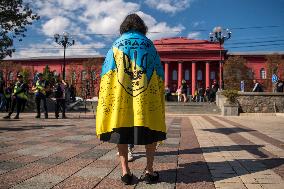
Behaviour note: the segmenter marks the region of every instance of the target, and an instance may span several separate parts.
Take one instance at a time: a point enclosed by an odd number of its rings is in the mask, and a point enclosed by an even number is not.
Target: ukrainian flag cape
[[[98,136],[104,133],[108,133],[123,127],[145,127],[153,131],[166,132],[164,100],[164,75],[163,68],[161,64],[159,56],[152,42],[143,34],[136,32],[129,32],[123,34],[120,38],[115,41],[112,47],[107,54],[102,69],[100,87],[99,98],[96,117],[96,132]]]

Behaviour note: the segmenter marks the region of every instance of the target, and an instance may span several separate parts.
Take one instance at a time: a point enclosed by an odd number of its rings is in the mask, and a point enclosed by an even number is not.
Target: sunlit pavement
[[[146,161],[144,146],[135,146],[134,155],[135,160],[129,164],[135,177],[132,185],[124,186],[120,180],[121,172],[117,155],[117,147],[113,144],[100,142],[95,135],[95,123],[94,114],[74,113],[67,115],[69,119],[55,119],[53,114],[49,115],[50,119],[34,119],[34,114],[22,114],[20,120],[8,120],[0,119],[0,188],[20,188],[24,189],[35,188],[109,188],[164,188],[200,188],[204,189],[215,188],[240,189],[244,188],[253,189],[266,188],[272,189],[283,188],[284,164],[284,116],[257,116],[223,117],[216,115],[177,115],[171,114],[166,116],[168,131],[168,139],[158,146],[154,166],[160,175],[160,182],[148,186],[143,180],[143,173]],[[0,113],[1,118],[6,114]]]

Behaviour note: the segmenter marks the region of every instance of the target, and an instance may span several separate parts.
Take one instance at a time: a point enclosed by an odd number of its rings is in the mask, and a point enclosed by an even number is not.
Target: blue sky
[[[72,55],[104,55],[110,47],[112,43],[119,35],[119,25],[127,14],[135,12],[141,16],[149,27],[148,37],[153,40],[168,37],[186,37],[194,39],[208,39],[208,35],[216,25],[231,29],[232,33],[232,38],[225,42],[225,48],[230,52],[267,51],[284,52],[284,0],[173,0],[128,0],[109,0],[105,1],[101,0],[24,0],[24,2],[29,2],[33,8],[41,17],[41,19],[28,28],[27,37],[21,42],[15,42],[16,52],[12,58],[23,58],[45,56],[59,56],[63,55],[62,48],[54,42],[53,36],[56,32],[60,34],[64,31],[68,32],[76,42],[75,45],[67,49],[67,56]]]

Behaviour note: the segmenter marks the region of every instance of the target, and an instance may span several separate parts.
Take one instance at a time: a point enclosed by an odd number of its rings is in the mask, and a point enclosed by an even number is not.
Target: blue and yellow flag
[[[96,132],[99,137],[102,134],[111,132],[115,129],[130,127],[145,127],[151,130],[166,133],[164,99],[164,75],[163,68],[160,61],[160,58],[152,42],[147,37],[140,33],[136,32],[129,32],[123,34],[120,38],[115,41],[112,47],[107,54],[106,58],[102,67],[99,97],[96,118]]]

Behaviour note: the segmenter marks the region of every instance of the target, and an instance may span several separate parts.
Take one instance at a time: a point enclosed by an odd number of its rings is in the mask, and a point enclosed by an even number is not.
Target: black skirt
[[[166,133],[159,131],[152,130],[147,127],[139,126],[136,126],[132,127],[128,127],[114,128],[112,132],[104,133],[100,135],[100,140],[112,143],[121,144],[129,144],[142,145],[151,144],[155,142],[161,141],[166,139]]]

